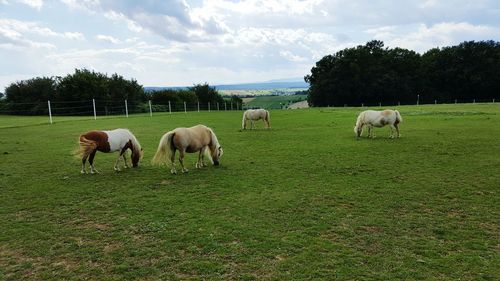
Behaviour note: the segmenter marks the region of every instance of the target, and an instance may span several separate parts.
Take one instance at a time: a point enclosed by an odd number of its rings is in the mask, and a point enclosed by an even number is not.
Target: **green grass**
[[[275,109],[279,109],[292,103],[306,99],[308,95],[290,95],[286,96],[258,96],[253,99],[249,102],[245,104],[245,107],[256,108]]]
[[[241,112],[198,112],[90,120],[74,120],[49,124],[0,129],[0,280],[134,280],[312,280],[498,280],[500,232],[500,109],[499,105],[468,104],[410,107],[398,107],[403,117],[402,139],[388,140],[389,128],[375,129],[376,139],[355,141],[353,127],[359,108],[329,108],[271,112],[271,129],[266,131],[259,122],[257,130],[240,132]],[[214,128],[224,149],[221,166],[194,170],[195,154],[188,155],[189,174],[170,175],[166,167],[151,166],[150,162],[162,134],[173,127],[194,125],[200,122]],[[112,169],[116,155],[99,153],[96,157],[96,166],[102,173],[98,175],[80,175],[80,163],[72,155],[79,134],[92,129],[108,129],[126,127],[133,131],[145,149],[145,156],[139,168],[116,173]],[[2,117],[0,124],[29,124],[29,118]]]

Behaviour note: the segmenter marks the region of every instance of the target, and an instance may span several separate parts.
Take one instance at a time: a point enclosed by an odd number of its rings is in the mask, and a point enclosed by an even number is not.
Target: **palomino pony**
[[[254,126],[254,121],[262,119],[266,125],[267,128],[270,128],[270,116],[269,111],[262,109],[249,109],[244,112],[243,116],[242,125],[242,129],[246,129],[247,125],[247,120],[250,120],[251,124],[251,130]]]
[[[185,152],[192,153],[199,152],[198,159],[195,167],[200,168],[206,166],[204,162],[204,155],[208,147],[212,161],[215,166],[219,165],[219,160],[223,153],[223,151],[213,130],[203,125],[197,125],[189,128],[177,128],[164,134],[161,139],[156,153],[152,161],[155,164],[160,164],[167,161],[169,158],[171,165],[171,173],[176,174],[177,172],[175,168],[175,154],[176,150],[179,150],[179,161],[181,165],[183,173],[189,171],[184,165]]]
[[[368,127],[368,137],[373,139],[373,127],[383,127],[386,125],[390,125],[391,131],[390,138],[394,138],[394,128],[397,132],[397,137],[400,137],[399,125],[403,120],[400,114],[397,110],[385,110],[381,111],[367,110],[360,113],[358,117],[354,129],[354,130],[358,139],[361,135],[364,124]]]
[[[98,173],[93,164],[94,157],[97,151],[105,152],[106,153],[120,151],[119,155],[115,163],[114,168],[115,171],[120,171],[118,166],[120,158],[123,158],[125,168],[129,168],[125,155],[126,150],[130,148],[131,152],[132,166],[137,167],[140,159],[142,159],[143,151],[135,136],[127,129],[117,129],[110,131],[90,131],[79,136],[79,143],[80,147],[79,152],[82,156],[82,168],[81,173],[86,174],[87,173],[85,165],[88,157],[91,170],[90,173]]]

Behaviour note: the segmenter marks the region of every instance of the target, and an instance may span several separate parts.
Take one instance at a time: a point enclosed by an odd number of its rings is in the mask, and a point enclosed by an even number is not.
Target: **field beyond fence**
[[[500,210],[500,104],[468,104],[389,106],[400,110],[403,120],[400,139],[389,139],[389,128],[375,128],[376,139],[355,138],[353,128],[360,107],[311,108],[306,110],[271,110],[271,129],[266,130],[262,122],[256,122],[256,129],[240,131],[242,110],[174,112],[150,113],[109,116],[55,116],[53,124],[49,124],[47,116],[0,116],[0,280],[160,280],[499,280]],[[172,175],[166,166],[157,167],[150,164],[161,136],[173,128],[190,126],[202,123],[213,128],[224,150],[220,166],[195,169],[197,155],[189,154],[185,157],[189,173]],[[117,154],[96,153],[95,163],[100,175],[80,175],[81,163],[73,154],[79,134],[89,130],[127,128],[135,134],[144,149],[144,156],[138,168],[112,171]]]

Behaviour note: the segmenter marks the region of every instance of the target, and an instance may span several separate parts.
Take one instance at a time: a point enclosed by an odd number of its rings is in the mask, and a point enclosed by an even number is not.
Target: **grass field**
[[[241,112],[198,112],[90,120],[68,120],[50,125],[29,125],[46,121],[47,117],[0,117],[0,280],[135,280],[389,280],[499,280],[500,250],[500,105],[470,104],[409,107],[398,107],[404,119],[401,139],[388,140],[389,128],[375,129],[376,139],[355,141],[353,127],[359,108],[341,108],[271,111],[271,129],[266,131],[260,122],[257,130],[240,132]],[[173,127],[194,125],[200,123],[213,127],[224,150],[220,166],[194,170],[195,154],[188,155],[189,174],[170,175],[166,167],[151,166],[150,162],[162,134]],[[135,133],[146,152],[140,167],[116,173],[112,169],[116,155],[98,154],[95,163],[101,175],[80,175],[80,161],[72,156],[78,134],[93,129],[109,129],[125,126]]]
[[[287,96],[258,96],[254,98],[249,102],[244,104],[246,109],[248,107],[253,108],[278,109],[279,109],[292,103],[306,99],[308,95],[289,95]]]

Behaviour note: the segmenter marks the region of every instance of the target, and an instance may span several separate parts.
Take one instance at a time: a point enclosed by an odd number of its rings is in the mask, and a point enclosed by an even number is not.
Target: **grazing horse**
[[[106,153],[120,151],[119,155],[115,163],[114,168],[115,171],[120,171],[118,166],[120,158],[123,158],[125,168],[129,168],[125,155],[126,150],[130,148],[131,152],[132,166],[137,167],[140,159],[142,159],[143,151],[139,143],[133,134],[128,129],[117,129],[109,131],[90,131],[79,136],[79,153],[82,157],[82,168],[81,173],[86,174],[87,173],[85,165],[88,158],[91,170],[90,173],[98,173],[93,164],[94,157],[97,151],[105,152]]]
[[[397,110],[385,110],[381,111],[367,110],[360,113],[357,119],[354,130],[358,139],[361,135],[364,124],[368,127],[368,137],[373,139],[373,127],[383,127],[386,125],[390,125],[391,131],[390,138],[394,138],[394,128],[397,132],[397,137],[400,137],[399,125],[403,120],[400,114]]]
[[[254,121],[262,119],[265,123],[267,128],[270,128],[270,116],[269,111],[262,109],[249,109],[244,112],[243,116],[242,125],[242,129],[246,129],[247,125],[247,120],[250,120],[251,124],[251,129],[253,129],[254,125]]]
[[[179,161],[181,165],[183,173],[189,171],[184,165],[185,152],[192,153],[199,152],[198,159],[195,167],[200,168],[206,166],[204,162],[204,155],[208,148],[210,153],[211,159],[215,166],[219,165],[219,160],[223,153],[223,151],[213,130],[203,125],[198,125],[188,128],[177,128],[164,134],[161,139],[156,153],[153,158],[152,163],[155,164],[160,164],[169,160],[171,164],[171,173],[176,174],[177,172],[175,168],[175,154],[176,150],[179,150]]]

